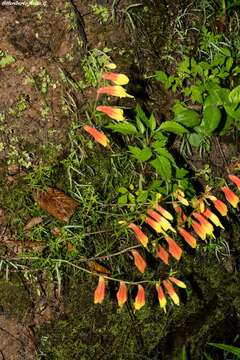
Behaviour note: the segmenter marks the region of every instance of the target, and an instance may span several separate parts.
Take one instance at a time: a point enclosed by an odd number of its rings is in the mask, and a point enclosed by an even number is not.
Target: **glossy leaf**
[[[203,120],[201,124],[201,127],[203,127],[206,134],[210,135],[216,130],[220,123],[221,119],[221,112],[217,106],[213,104],[205,107],[203,113]]]
[[[172,121],[166,121],[164,122],[160,125],[159,130],[173,133],[178,135],[181,134],[188,133],[189,131],[184,127],[182,125],[175,121],[171,120]]]

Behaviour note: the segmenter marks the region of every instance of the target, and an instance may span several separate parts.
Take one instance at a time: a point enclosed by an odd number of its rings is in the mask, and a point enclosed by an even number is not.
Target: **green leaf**
[[[153,132],[155,130],[156,126],[156,122],[154,114],[152,113],[149,119],[148,125],[151,131]]]
[[[138,161],[142,162],[146,161],[150,159],[152,155],[152,152],[150,148],[146,147],[142,149],[137,148],[139,147],[129,146],[129,150]]]
[[[168,79],[168,77],[166,73],[160,70],[158,71],[156,71],[155,74],[156,80],[157,80],[163,83],[163,84],[167,84],[166,83]]]
[[[170,161],[165,157],[163,156],[157,156],[157,158],[151,161],[150,164],[155,168],[157,172],[164,180],[168,180],[171,179],[172,173],[172,169]]]
[[[116,124],[112,124],[105,126],[108,128],[109,128],[115,132],[122,133],[120,134],[127,135],[132,135],[137,133],[137,131],[136,127],[132,124],[128,122],[121,122],[123,123]]]
[[[214,360],[212,357],[205,353],[204,352],[205,359],[208,360]]]
[[[6,53],[1,51],[0,54],[0,69],[1,69],[15,62],[16,60],[13,56],[9,55]]]
[[[240,85],[236,87],[230,92],[229,97],[230,102],[237,105],[238,104],[240,103]]]
[[[229,352],[229,353],[237,355],[238,358],[240,358],[240,348],[230,345],[223,344],[217,343],[208,343],[208,345],[224,350]]]
[[[221,120],[221,112],[219,108],[215,105],[214,104],[205,107],[203,113],[203,118],[202,122],[200,126],[204,128],[204,132],[208,135],[211,135],[217,128]]]
[[[191,128],[196,126],[200,124],[201,121],[199,116],[197,112],[193,110],[187,109],[185,108],[175,116],[175,120],[180,123],[186,127],[190,127]]]
[[[124,205],[122,204],[127,204],[128,200],[128,194],[125,194],[119,197],[117,202],[119,203],[117,204]]]
[[[135,110],[136,114],[136,118],[138,119],[146,125],[148,124],[148,118],[145,113],[142,109],[140,105],[138,104],[137,103]]]
[[[137,202],[142,203],[146,202],[148,197],[148,191],[143,191],[145,190],[141,191],[140,191],[138,195],[137,193]]]
[[[140,134],[144,134],[145,130],[145,128],[143,124],[138,117],[137,119],[136,117],[136,121],[138,129],[140,133]]]
[[[195,102],[202,104],[203,102],[203,98],[202,94],[204,89],[203,88],[202,86],[198,85],[194,85],[192,86],[191,87],[191,98],[193,102],[193,103],[197,103]]]
[[[165,148],[157,148],[156,150],[158,154],[167,158],[171,163],[175,165],[175,160],[171,153]]]
[[[199,133],[192,133],[188,135],[188,139],[190,144],[193,146],[198,148],[200,146],[204,139],[204,135]]]
[[[124,187],[119,187],[118,189],[117,187],[117,192],[121,193],[122,194],[126,194],[128,191],[128,189]]]
[[[188,133],[188,130],[182,126],[182,125],[175,121],[165,121],[160,125],[159,130],[165,131],[177,134],[181,134]]]
[[[226,56],[229,57],[231,56],[231,51],[226,47],[221,49],[220,48],[220,52]]]
[[[226,70],[229,72],[233,64],[233,58],[232,57],[228,57],[227,61],[226,62]]]

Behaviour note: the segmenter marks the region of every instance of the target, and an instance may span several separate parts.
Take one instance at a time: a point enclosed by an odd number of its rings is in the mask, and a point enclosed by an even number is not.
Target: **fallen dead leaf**
[[[110,273],[110,271],[104,266],[100,264],[95,261],[89,261],[91,260],[87,261],[88,268],[93,272],[95,272],[99,274],[109,275]]]
[[[42,209],[46,211],[57,219],[61,221],[68,222],[75,211],[78,205],[78,203],[74,200],[62,192],[54,188],[49,187],[46,191],[40,191],[33,193],[33,197],[35,201]]]
[[[35,226],[41,223],[42,223],[43,219],[42,217],[34,217],[30,219],[27,223],[24,228],[24,231],[28,231]]]

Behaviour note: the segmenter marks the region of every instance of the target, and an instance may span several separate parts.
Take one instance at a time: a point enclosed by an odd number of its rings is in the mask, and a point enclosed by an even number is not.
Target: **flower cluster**
[[[129,83],[129,78],[125,74],[112,72],[108,72],[107,69],[111,70],[116,68],[116,64],[110,63],[105,65],[106,71],[102,75],[102,79],[105,81],[110,81],[113,85],[103,86],[98,88],[97,93],[97,100],[101,95],[105,95],[112,96],[122,98],[126,97],[133,98],[133,96],[127,93],[127,92],[123,86]],[[105,105],[100,105],[96,107],[96,110],[103,113],[112,119],[118,122],[125,121],[125,117],[124,116],[123,111],[120,107]],[[89,135],[93,137],[95,141],[105,147],[109,147],[109,140],[105,134],[94,127],[87,125],[86,124],[83,128]]]
[[[131,222],[126,226],[133,231],[138,242],[144,248],[138,252],[135,247],[128,250],[135,266],[140,273],[144,274],[148,264],[142,255],[142,252],[151,252],[156,258],[161,260],[164,266],[168,266],[171,258],[175,261],[180,261],[183,251],[179,241],[184,240],[191,248],[196,249],[198,238],[204,241],[214,236],[215,227],[224,228],[216,212],[223,217],[226,217],[228,213],[228,208],[226,204],[212,193],[210,188],[207,187],[205,192],[197,198],[188,200],[181,189],[177,189],[172,195],[172,200],[168,210],[157,202],[153,203],[145,212],[142,217],[142,225]],[[122,307],[126,302],[128,298],[128,287],[133,286],[138,287],[134,301],[135,310],[139,310],[145,305],[146,299],[144,284],[148,283],[147,280],[135,282],[122,280],[111,278],[108,275],[100,274],[98,284],[94,294],[94,304],[102,303],[105,297],[107,279],[115,280],[119,285],[116,295],[119,307]],[[126,97],[133,98],[126,90],[123,86],[129,83],[129,78],[124,74],[111,71],[117,67],[114,63],[105,65],[105,71],[102,75],[101,79],[105,82],[97,91],[97,101],[103,95],[112,96],[121,98]],[[168,276],[155,282],[155,286],[161,308],[166,312],[167,298],[168,296],[174,305],[179,305],[180,301],[179,296],[175,290],[174,286],[182,288],[186,288],[185,283],[170,274]],[[106,105],[97,105],[96,110],[106,115],[115,121],[124,123],[125,119],[123,109],[119,107]],[[105,147],[109,147],[109,140],[104,133],[89,125],[86,125],[82,128],[97,142]],[[238,195],[227,185],[221,188],[226,200],[233,208],[237,209],[240,200]],[[228,179],[240,190],[240,178],[235,175],[231,174]]]

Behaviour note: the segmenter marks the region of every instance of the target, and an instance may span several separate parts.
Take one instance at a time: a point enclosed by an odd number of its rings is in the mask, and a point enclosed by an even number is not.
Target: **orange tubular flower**
[[[179,287],[183,288],[187,288],[186,287],[185,283],[172,276],[168,276],[170,277],[168,279],[173,283]]]
[[[156,284],[156,288],[158,295],[158,296],[160,307],[161,308],[166,312],[166,307],[167,301],[163,290],[161,285]]]
[[[99,280],[98,285],[94,293],[94,304],[100,303],[100,305],[103,301],[105,296],[105,280],[103,276],[99,276]]]
[[[215,200],[213,200],[213,202],[214,206],[217,210],[222,216],[226,216],[228,211],[227,207],[221,200],[217,199]]]
[[[127,93],[125,89],[121,86],[115,85],[116,86],[100,87],[97,91],[97,93],[98,95],[103,94],[117,97],[124,98],[122,97],[127,97],[134,98],[133,96]]]
[[[203,225],[193,220],[192,221],[192,227],[197,235],[203,240],[207,239],[206,238],[206,231]]]
[[[237,186],[238,190],[240,190],[240,178],[235,175],[228,175],[229,179]]]
[[[179,227],[178,230],[180,234],[183,238],[192,248],[196,248],[196,241],[195,237],[194,237],[187,231],[183,228]]]
[[[86,125],[83,127],[85,131],[93,137],[95,141],[101,144],[102,146],[107,147],[109,143],[109,139],[107,138],[105,134],[99,131],[96,128]]]
[[[124,74],[108,72],[109,73],[104,73],[102,76],[103,79],[112,81],[114,84],[119,85],[124,85],[128,84],[129,80],[129,78]]]
[[[146,267],[146,263],[142,256],[140,255],[138,251],[133,249],[132,251],[131,249],[132,254],[134,258],[134,263],[135,265],[141,273],[144,273]]]
[[[164,264],[168,265],[168,261],[169,255],[167,251],[161,246],[160,246],[158,250],[157,254],[159,257],[164,263]]]
[[[182,254],[182,250],[180,246],[171,238],[169,237],[165,237],[165,239],[167,242],[169,247],[168,250],[171,255],[178,261],[180,260]]]
[[[117,107],[116,107],[101,105],[96,107],[96,110],[104,113],[111,118],[117,121],[124,121],[125,119],[123,115],[123,110]]]
[[[172,285],[169,281],[165,280],[163,280],[163,284],[169,295],[173,301],[175,305],[179,305],[180,303],[179,297],[175,291]]]
[[[177,220],[179,225],[183,224],[186,221],[187,217],[182,209],[178,203],[174,202],[172,204],[176,213],[177,213],[178,218]]]
[[[142,285],[139,284],[138,287],[138,291],[135,299],[134,306],[136,310],[140,310],[145,304],[145,291]]]
[[[147,224],[153,228],[157,233],[163,232],[163,229],[162,229],[160,224],[152,219],[148,217],[147,216],[144,220]]]
[[[133,223],[131,223],[127,226],[130,228],[134,231],[137,238],[144,247],[147,247],[148,242],[148,238],[142,231],[138,226]]]
[[[203,214],[206,218],[210,219],[215,226],[220,227],[223,229],[224,229],[224,228],[219,219],[211,210],[207,208],[204,212]]]
[[[222,188],[222,192],[223,191],[227,201],[235,208],[237,208],[239,200],[239,197],[228,187],[226,186]]]
[[[118,291],[116,296],[117,296],[118,303],[119,307],[122,307],[124,305],[127,300],[128,294],[128,290],[126,285],[125,282],[121,281],[120,284]]]
[[[149,215],[160,224],[161,228],[165,231],[170,230],[176,233],[176,232],[171,225],[167,219],[166,219],[158,213],[148,208],[147,213]]]
[[[159,205],[156,205],[155,208],[159,213],[167,219],[171,221],[173,220],[173,217],[170,212],[169,212]]]
[[[201,214],[197,213],[193,213],[193,215],[201,224],[205,229],[206,233],[210,235],[214,235],[213,234],[214,229],[211,223]]]

